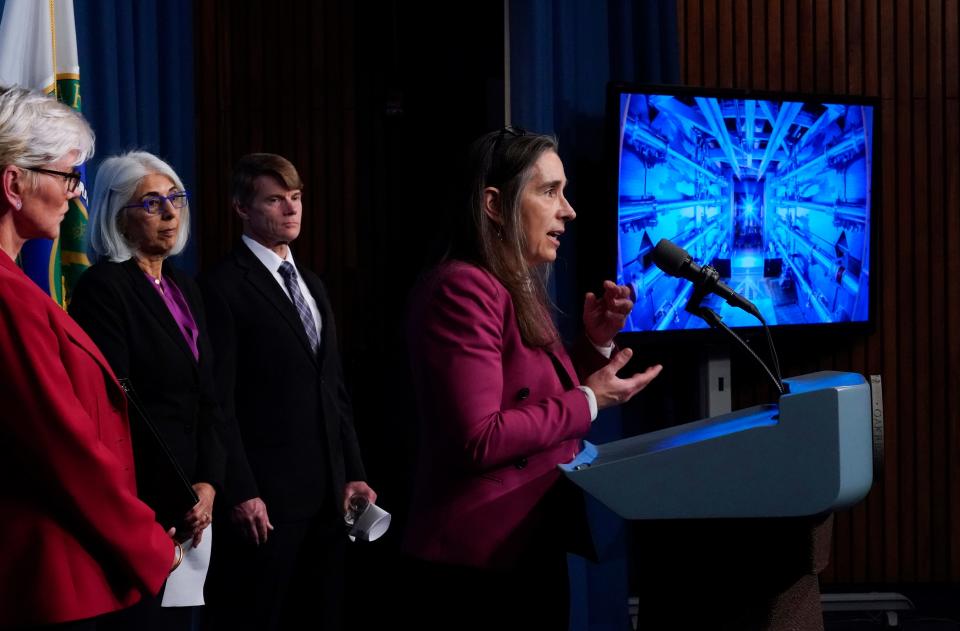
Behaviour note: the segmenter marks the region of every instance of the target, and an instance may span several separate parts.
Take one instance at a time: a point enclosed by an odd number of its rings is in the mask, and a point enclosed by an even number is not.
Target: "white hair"
[[[80,165],[94,154],[95,136],[90,126],[80,113],[50,96],[17,86],[0,86],[0,166],[12,165],[24,168],[39,167],[61,160],[72,152],[76,152],[75,165]]]
[[[122,262],[131,258],[136,252],[136,244],[131,243],[120,233],[119,216],[124,206],[131,204],[134,193],[144,177],[153,174],[168,176],[178,189],[185,190],[181,180],[171,166],[151,153],[140,151],[133,151],[108,158],[100,166],[96,174],[90,207],[90,245],[93,253],[105,257],[114,262]],[[179,254],[184,248],[189,238],[190,215],[188,202],[181,210],[177,239],[169,255]]]

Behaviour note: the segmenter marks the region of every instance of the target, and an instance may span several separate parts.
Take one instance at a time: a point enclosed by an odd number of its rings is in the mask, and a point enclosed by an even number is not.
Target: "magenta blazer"
[[[478,567],[509,567],[526,547],[539,517],[540,501],[561,476],[556,465],[573,460],[591,423],[587,397],[578,389],[565,389],[547,350],[526,346],[521,338],[511,297],[505,287],[489,272],[461,261],[442,264],[418,288],[413,298],[409,324],[410,352],[422,423],[419,462],[409,523],[404,539],[404,549],[409,555],[432,561]],[[582,376],[602,367],[608,360],[587,343],[571,358],[559,343],[552,350],[576,386],[579,382],[576,367],[583,367]]]

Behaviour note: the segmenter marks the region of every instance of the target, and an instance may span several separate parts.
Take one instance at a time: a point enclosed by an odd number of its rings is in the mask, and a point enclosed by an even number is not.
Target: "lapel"
[[[557,374],[559,380],[564,390],[570,390],[577,386],[576,371],[568,354],[563,350],[562,343],[556,342],[553,346],[545,349],[545,351],[550,359]]]
[[[25,307],[30,308],[36,307],[41,309],[46,308],[68,337],[88,354],[100,367],[105,377],[105,381],[108,393],[115,401],[125,401],[122,390],[109,364],[99,349],[81,327],[58,305],[46,294],[4,253],[0,253],[0,267],[6,268],[13,275],[27,284]],[[11,282],[10,287],[17,286]]]
[[[271,273],[242,241],[235,249],[235,260],[243,272],[246,280],[274,306],[290,327],[300,342],[303,349],[316,364],[320,360],[312,351],[303,324],[295,307]],[[311,291],[316,299],[316,294],[311,287]]]
[[[125,407],[126,396],[112,369],[100,350],[81,327],[63,310],[58,305],[56,309],[57,317],[60,322],[67,337],[84,350],[100,367],[104,375],[104,380],[107,390],[108,397],[117,402],[122,402]]]
[[[121,264],[127,276],[136,298],[171,339],[176,347],[185,354],[195,371],[198,371],[197,363],[180,329],[162,298],[132,258]],[[176,273],[170,274],[172,266],[164,262],[162,273],[172,279],[184,295],[187,293],[177,281],[178,277]],[[189,306],[194,310],[193,304]]]
[[[103,371],[111,377],[108,381],[113,381],[117,389],[121,388],[117,382],[112,369],[100,350],[81,327],[70,317],[63,310],[58,307],[55,313],[67,336],[77,345],[84,349],[100,366]]]

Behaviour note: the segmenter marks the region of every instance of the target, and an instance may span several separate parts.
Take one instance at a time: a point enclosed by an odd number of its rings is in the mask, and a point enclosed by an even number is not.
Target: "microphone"
[[[779,363],[770,332],[765,320],[755,305],[719,280],[719,273],[710,266],[699,266],[687,252],[667,239],[661,239],[653,250],[651,257],[656,266],[668,275],[685,279],[693,283],[694,291],[686,306],[685,310],[705,320],[711,327],[721,329],[738,342],[764,369],[782,395],[788,391],[780,375]],[[737,333],[730,329],[714,311],[700,304],[707,293],[714,293],[723,299],[732,306],[742,309],[757,318],[763,326],[776,373],[772,372],[766,364]]]
[[[683,278],[693,283],[698,290],[715,294],[732,306],[739,308],[753,315],[762,321],[762,316],[755,305],[721,281],[715,269],[708,265],[702,267],[694,262],[690,254],[672,242],[666,239],[661,239],[652,252],[652,260],[657,267],[670,276]]]

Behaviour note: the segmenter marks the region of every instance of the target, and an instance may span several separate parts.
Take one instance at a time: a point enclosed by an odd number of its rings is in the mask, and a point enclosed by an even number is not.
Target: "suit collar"
[[[37,300],[49,300],[52,307],[53,317],[63,326],[63,331],[99,365],[105,376],[105,380],[112,396],[119,401],[123,400],[123,392],[112,369],[100,350],[75,320],[71,317],[33,282],[25,273],[6,253],[0,252],[0,268],[6,268],[8,272],[21,278],[28,286],[28,290],[42,296]]]
[[[197,362],[181,330],[163,299],[137,264],[135,260],[131,258],[121,264],[129,279],[134,293],[181,351],[187,355],[195,369],[198,370]],[[187,292],[183,288],[180,276],[172,265],[164,261],[161,274],[178,286],[187,302],[195,321],[196,317],[197,306],[191,303]]]
[[[246,280],[254,286],[278,311],[300,341],[305,352],[319,365],[322,358],[313,352],[302,323],[294,305],[284,292],[272,274],[258,257],[241,241],[234,250],[234,256],[238,265],[245,273]],[[326,322],[326,313],[313,282],[302,270],[298,270],[316,300],[321,313],[321,318]],[[328,327],[325,323],[322,329],[320,354],[322,355]]]

